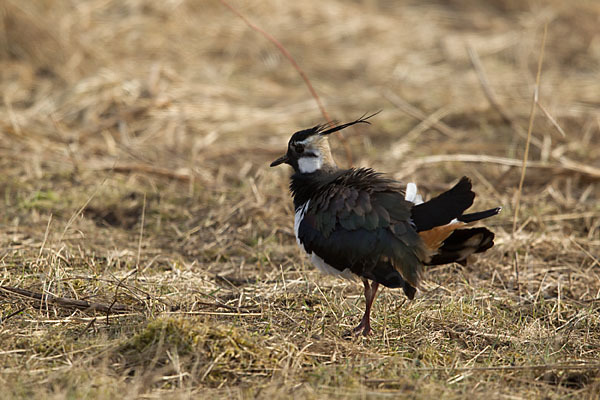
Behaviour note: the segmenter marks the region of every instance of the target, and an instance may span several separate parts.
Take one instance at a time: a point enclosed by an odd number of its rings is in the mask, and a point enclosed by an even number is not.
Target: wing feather
[[[341,271],[347,268],[358,275],[371,279],[388,286],[396,287],[403,286],[407,293],[417,287],[421,278],[422,264],[428,259],[429,255],[411,220],[411,203],[406,201],[403,193],[391,186],[390,181],[371,175],[368,182],[361,181],[360,176],[349,177],[343,176],[327,185],[327,189],[317,195],[318,199],[311,202],[298,228],[298,239],[307,252],[316,254],[328,264]],[[362,170],[350,170],[355,174]]]

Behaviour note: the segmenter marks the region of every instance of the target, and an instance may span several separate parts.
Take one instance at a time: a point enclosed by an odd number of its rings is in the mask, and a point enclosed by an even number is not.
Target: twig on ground
[[[110,304],[106,310],[106,320],[107,326],[109,323],[109,315],[112,309],[117,306],[118,291],[121,286],[125,280],[131,276],[133,274],[137,272],[137,267],[127,273],[118,283],[115,289],[115,292],[112,303]]]
[[[600,363],[590,363],[588,364],[552,364],[530,365],[524,365],[518,366],[512,365],[500,366],[478,367],[436,367],[410,368],[404,369],[401,371],[412,372],[430,372],[445,371],[449,372],[454,371],[478,372],[493,371],[512,371],[535,370],[540,370],[544,371],[551,370],[596,370],[600,368]],[[396,381],[398,380],[376,379],[372,380],[364,380],[367,382],[378,382],[382,383]]]
[[[76,309],[83,311],[92,311],[122,313],[130,311],[130,308],[121,304],[116,304],[109,306],[105,304],[55,296],[51,294],[45,294],[15,287],[5,286],[0,286],[0,290],[19,295],[23,297],[39,300],[43,303],[54,305],[65,308]]]
[[[17,309],[19,310],[13,312],[5,317],[0,317],[0,323],[4,323],[5,322],[9,319],[25,310],[26,308],[22,307],[24,308]]]
[[[81,334],[82,334],[86,333],[89,328],[93,326],[97,319],[95,316],[94,318],[90,320],[88,324],[81,330]]]

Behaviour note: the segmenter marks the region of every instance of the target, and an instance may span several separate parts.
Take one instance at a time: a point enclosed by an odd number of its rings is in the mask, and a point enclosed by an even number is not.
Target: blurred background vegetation
[[[448,266],[431,269],[419,297],[409,304],[398,291],[385,290],[376,306],[373,338],[354,339],[343,336],[360,317],[363,302],[359,285],[319,275],[296,249],[286,169],[270,170],[267,164],[283,152],[292,132],[325,121],[301,78],[276,48],[216,0],[34,0],[0,0],[0,382],[5,397],[102,398],[186,398],[192,396],[330,398],[396,396],[432,397],[591,398],[598,397],[600,208],[600,2],[589,0],[497,0],[401,1],[369,0],[229,2],[242,14],[279,40],[303,68],[332,117],[341,121],[382,109],[371,125],[344,133],[355,166],[370,166],[404,181],[416,181],[427,198],[466,175],[474,179],[477,209],[502,205],[505,211],[489,224],[497,234],[496,247],[467,267]],[[549,24],[529,161],[516,232],[511,229],[544,26]],[[331,141],[341,166],[350,166],[340,140]],[[96,305],[74,307],[73,299]]]

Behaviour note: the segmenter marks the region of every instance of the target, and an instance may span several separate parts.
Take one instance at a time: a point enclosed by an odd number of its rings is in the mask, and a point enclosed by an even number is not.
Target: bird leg
[[[358,335],[362,329],[363,336],[368,336],[371,332],[370,320],[370,316],[371,308],[376,296],[379,284],[380,283],[374,282],[371,285],[366,278],[363,278],[364,290],[366,306],[365,312],[363,316],[359,325],[354,329],[354,333]]]

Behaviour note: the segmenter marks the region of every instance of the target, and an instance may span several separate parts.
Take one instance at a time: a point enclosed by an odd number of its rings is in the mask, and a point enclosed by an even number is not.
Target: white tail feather
[[[405,201],[406,200],[416,205],[423,203],[423,201],[422,196],[418,193],[416,184],[412,182],[411,182],[406,185],[405,197]]]

